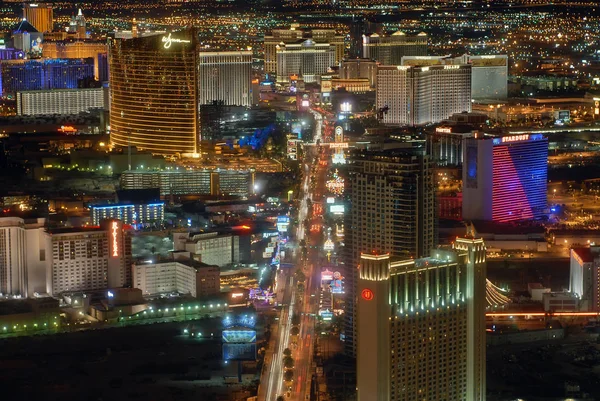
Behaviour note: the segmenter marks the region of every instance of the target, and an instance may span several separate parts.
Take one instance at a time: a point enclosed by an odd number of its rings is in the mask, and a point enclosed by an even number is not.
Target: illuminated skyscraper
[[[264,37],[265,59],[265,72],[270,74],[288,71],[287,67],[282,69],[278,68],[278,52],[290,45],[289,49],[295,49],[303,43],[309,40],[314,43],[316,48],[326,48],[330,44],[333,48],[333,63],[327,66],[328,67],[338,64],[344,56],[345,45],[344,44],[344,36],[336,34],[335,30],[331,29],[309,30],[304,31],[293,26],[289,29],[276,29]],[[304,66],[303,71],[306,71],[308,67]],[[305,61],[311,65],[310,60]],[[327,63],[331,62],[328,58]]]
[[[52,4],[48,3],[23,3],[23,18],[25,19],[40,32],[51,32],[53,29],[53,11]]]
[[[357,58],[355,59],[345,59],[340,64],[339,75],[340,79],[368,79],[371,87],[376,87],[377,71],[377,63],[370,59],[365,59]]]
[[[485,245],[481,239],[457,238],[453,249],[432,249],[430,257],[421,259],[391,258],[389,254],[361,254],[357,292],[358,325],[357,376],[358,401],[402,401],[417,400],[440,401],[452,400],[483,401],[486,396],[486,333],[485,329],[486,279]]]
[[[508,55],[485,55],[477,56],[465,54],[459,57],[441,56],[430,56],[426,57],[418,56],[408,56],[402,57],[402,66],[409,66],[457,65],[463,65],[467,64],[471,66],[471,97],[474,99],[503,99],[507,97],[508,89]]]
[[[308,39],[300,43],[282,44],[278,45],[276,54],[277,62],[277,78],[278,82],[289,82],[291,76],[297,76],[302,77],[305,82],[315,82],[320,75],[327,73],[328,69],[336,64],[335,46],[325,43],[318,43],[310,39]]]
[[[424,32],[417,35],[407,35],[400,31],[398,31],[389,36],[381,35],[376,33],[363,36],[363,57],[375,60],[384,65],[400,65],[403,56],[427,56],[427,36]]]
[[[228,51],[224,52],[199,52],[198,71],[199,105],[211,104],[216,101],[222,101],[224,105],[232,105],[249,107],[251,104],[250,90],[252,69],[252,51]]]
[[[395,66],[379,66],[377,77],[376,107],[379,109],[387,107],[387,111],[383,116],[383,123],[393,125],[421,125],[439,122],[450,117],[452,114],[471,111],[471,65],[438,65],[429,67]]]
[[[1,217],[0,222],[0,292],[5,295],[20,295],[24,297],[32,297],[35,292],[46,293],[46,268],[44,244],[44,229],[45,219],[35,219],[28,221],[18,217]]]
[[[45,248],[48,259],[46,285],[48,294],[55,295],[68,291],[85,291],[120,287],[131,285],[131,268],[132,264],[131,245],[131,237],[120,220],[105,220],[100,228],[64,228],[47,230],[45,241]]]
[[[0,66],[1,86],[3,95],[11,94],[13,95],[18,91],[33,90],[56,89],[74,89],[79,87],[81,82],[94,78],[94,60],[90,58],[86,59],[55,59],[33,60],[15,60],[3,61]]]
[[[131,146],[161,154],[195,154],[198,150],[198,94],[196,37],[193,30],[185,30],[180,32],[128,39],[111,39],[109,43],[109,68],[111,99],[110,105],[111,141],[114,146]]]
[[[540,134],[525,134],[495,138],[469,138],[464,140],[463,157],[463,218],[470,220],[491,220],[499,222],[536,219],[542,216],[547,206],[547,176],[548,140]]]
[[[433,164],[421,149],[400,149],[382,152],[358,152],[350,158],[349,174],[347,192],[349,200],[345,218],[345,256],[347,292],[345,332],[346,352],[351,355],[356,355],[356,315],[355,306],[357,294],[356,290],[357,270],[361,252],[374,250],[389,253],[393,256],[403,256],[424,257],[437,244],[437,234],[433,174]]]
[[[106,74],[99,64],[98,59],[99,54],[105,54],[107,51],[107,46],[106,41],[80,40],[45,41],[43,44],[43,48],[42,53],[44,58],[94,58],[95,62],[94,73],[96,78]]]

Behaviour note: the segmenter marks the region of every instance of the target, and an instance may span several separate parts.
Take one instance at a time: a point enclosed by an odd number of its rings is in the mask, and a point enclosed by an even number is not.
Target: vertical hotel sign
[[[120,229],[118,221],[113,221],[111,222],[110,231],[110,236],[112,247],[111,257],[119,257],[120,252],[119,251],[119,233]]]

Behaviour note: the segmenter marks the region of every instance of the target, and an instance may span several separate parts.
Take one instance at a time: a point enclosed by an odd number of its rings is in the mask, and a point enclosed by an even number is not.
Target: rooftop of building
[[[59,234],[73,234],[83,232],[101,232],[106,230],[98,226],[87,226],[85,227],[69,227],[49,228],[45,231],[52,235]]]
[[[0,316],[7,315],[28,313],[32,313],[37,305],[44,305],[45,308],[50,305],[54,306],[58,308],[59,302],[57,299],[49,297],[43,297],[39,298],[10,299],[0,299]]]
[[[389,37],[394,36],[392,37],[402,36],[410,38],[419,37],[427,37],[427,35],[425,32],[421,32],[417,34],[408,34],[408,36],[405,32],[398,30],[398,31],[391,33],[387,33],[383,34],[373,33],[369,35],[365,35],[365,36],[370,37],[376,37],[374,38],[381,37]]]
[[[144,258],[139,259],[136,261],[136,265],[141,266],[158,265],[162,264],[177,263],[183,264],[183,265],[197,269],[218,268],[218,265],[212,265],[201,262],[185,256],[185,255],[189,255],[189,252],[183,251],[173,251],[172,256],[168,257],[157,255],[151,260]]]
[[[584,263],[592,263],[594,260],[594,254],[591,247],[579,247],[577,248],[573,248],[571,249],[574,254]]]
[[[563,237],[584,236],[597,237],[600,233],[600,231],[596,229],[571,229],[566,228],[566,229],[550,229],[551,234],[557,237]]]
[[[38,33],[39,31],[25,19],[21,20],[14,29],[13,32],[16,33],[28,32],[29,33]]]
[[[484,234],[516,235],[539,234],[543,234],[547,231],[543,226],[528,222],[523,224],[513,223],[502,223],[491,221],[475,220],[471,222],[475,229],[475,230],[479,235]]]

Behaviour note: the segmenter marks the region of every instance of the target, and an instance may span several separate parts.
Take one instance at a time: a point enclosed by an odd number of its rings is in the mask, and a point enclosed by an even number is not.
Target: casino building
[[[523,134],[493,138],[466,138],[463,144],[463,218],[467,220],[483,220],[501,222],[536,219],[542,217],[547,205],[547,177],[548,139],[541,134]]]
[[[133,146],[159,154],[196,153],[198,143],[197,66],[196,38],[191,29],[175,33],[128,39],[109,39],[110,108],[111,144],[118,146]]]
[[[26,220],[16,217],[0,217],[0,291],[6,295],[19,295],[23,297],[32,297],[35,293],[56,296],[63,292],[95,290],[120,287],[131,285],[131,268],[132,260],[130,231],[120,220],[105,220],[100,227],[82,227],[45,229],[45,219]]]
[[[219,101],[226,105],[250,106],[250,98],[252,53],[248,51],[216,51],[206,52],[201,50],[195,29],[186,29],[181,31],[126,39],[118,38],[109,38],[110,122],[111,143],[115,146],[127,147],[132,146],[158,154],[198,156],[201,138],[199,106]]]
[[[408,401],[417,400],[440,401],[452,400],[481,401],[486,398],[486,343],[485,318],[486,276],[485,245],[481,239],[457,238],[452,248],[439,248],[432,250],[430,258],[391,258],[389,254],[361,254],[357,294],[357,379],[358,401]]]

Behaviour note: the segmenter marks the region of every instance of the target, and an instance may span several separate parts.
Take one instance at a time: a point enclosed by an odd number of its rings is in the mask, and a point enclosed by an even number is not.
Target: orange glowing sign
[[[369,301],[373,300],[374,296],[374,293],[369,289],[363,289],[361,293],[361,295],[364,300]]]
[[[113,257],[117,257],[119,256],[118,245],[118,231],[119,225],[117,221],[113,221],[111,226],[112,244],[112,255]]]

